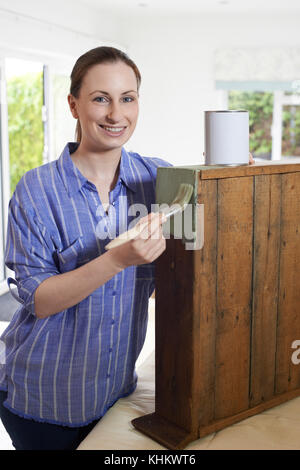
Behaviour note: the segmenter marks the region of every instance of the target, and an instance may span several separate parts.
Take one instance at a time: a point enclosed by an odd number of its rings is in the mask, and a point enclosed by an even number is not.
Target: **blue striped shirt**
[[[130,207],[141,210],[140,217],[152,211],[151,205],[155,203],[155,191],[156,171],[158,166],[171,166],[159,158],[143,157],[122,148],[118,181],[109,195],[110,204],[108,214],[103,209],[96,186],[81,174],[69,155],[77,149],[78,143],[68,143],[58,159],[26,172],[18,183],[9,203],[9,208],[5,264],[15,272],[15,279],[9,278],[8,283],[16,284],[20,305],[0,339],[5,346],[5,364],[0,365],[0,389],[7,390],[8,396],[3,405],[18,415],[38,421],[70,426],[82,426],[103,416],[116,400],[133,392],[137,383],[135,364],[144,342],[148,316],[148,301],[154,289],[154,263],[127,267],[76,305],[43,319],[39,319],[35,314],[34,293],[40,283],[51,276],[74,270],[105,252],[105,245],[113,238],[124,231],[140,213],[130,213]],[[147,213],[141,213],[145,205]]]

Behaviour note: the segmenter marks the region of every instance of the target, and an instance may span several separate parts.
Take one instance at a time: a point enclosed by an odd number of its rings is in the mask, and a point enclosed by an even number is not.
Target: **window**
[[[228,109],[245,109],[249,111],[249,145],[250,151],[255,158],[259,157],[269,159],[271,159],[272,149],[272,131],[273,109],[273,93],[267,92],[228,91]]]
[[[8,130],[9,142],[10,196],[14,192],[16,185],[24,173],[32,168],[43,164],[44,134],[42,117],[43,101],[43,64],[8,57],[5,61],[5,67],[7,98]]]
[[[3,199],[4,189],[3,185],[4,181],[4,174],[3,157],[2,159],[4,145],[1,144],[4,143],[3,135],[6,131],[3,119],[3,105],[0,108],[0,155],[0,295],[3,288],[3,282],[5,278],[4,265],[4,221],[4,217],[5,211],[3,210],[4,204],[4,197]],[[3,76],[3,65],[0,61],[0,103],[3,103],[5,91],[2,78]]]
[[[300,97],[292,93],[285,93],[282,106],[282,156],[293,156],[297,157],[300,156]]]
[[[216,82],[217,88],[222,91],[222,104],[225,109],[245,109],[249,111],[249,148],[255,159],[278,160],[286,158],[300,157],[300,90],[296,90],[290,91],[291,87],[286,83],[279,84],[275,82],[271,83],[249,82],[247,87],[247,82]]]
[[[52,61],[51,65],[47,65],[38,60],[28,60],[18,57],[0,57],[0,196],[0,295],[7,291],[6,277],[15,275],[4,264],[4,253],[5,249],[8,211],[8,203],[18,182],[25,172],[31,169],[58,158],[67,142],[74,141],[75,127],[76,122],[73,118],[69,109],[67,98],[69,92],[71,65],[75,61],[72,57],[69,64]]]

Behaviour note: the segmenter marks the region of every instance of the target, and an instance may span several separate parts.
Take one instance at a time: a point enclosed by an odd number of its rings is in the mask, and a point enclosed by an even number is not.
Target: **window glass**
[[[249,145],[250,151],[254,157],[260,157],[268,159],[271,159],[272,145],[272,136],[271,131],[273,115],[273,92],[257,92],[235,91],[233,90],[228,93],[228,109],[244,109],[249,111],[249,130],[250,138]]]
[[[300,156],[300,105],[284,105],[283,107],[282,122],[283,120],[282,135],[282,156]]]
[[[7,88],[8,123],[9,143],[10,185],[10,195],[12,195],[17,183],[26,171],[43,164],[43,150],[44,142],[42,117],[43,95],[43,64],[29,61],[10,58],[5,59],[5,69]]]

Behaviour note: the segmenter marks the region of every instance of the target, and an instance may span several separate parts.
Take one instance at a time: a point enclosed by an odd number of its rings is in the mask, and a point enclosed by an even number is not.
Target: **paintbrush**
[[[193,193],[193,185],[186,183],[181,183],[178,191],[170,206],[162,209],[157,212],[163,214],[165,218],[164,223],[172,216],[178,213],[184,211],[185,207],[189,202]],[[149,219],[143,223],[136,226],[120,235],[105,246],[106,250],[119,246],[133,239],[140,234],[140,233],[149,223]]]

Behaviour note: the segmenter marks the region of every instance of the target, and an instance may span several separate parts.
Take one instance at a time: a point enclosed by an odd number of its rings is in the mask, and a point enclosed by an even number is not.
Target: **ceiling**
[[[169,14],[208,13],[230,13],[269,12],[270,14],[278,12],[300,12],[300,0],[206,0],[79,0],[80,3],[103,11],[114,13],[125,12],[135,14],[143,13],[152,14]]]

